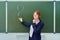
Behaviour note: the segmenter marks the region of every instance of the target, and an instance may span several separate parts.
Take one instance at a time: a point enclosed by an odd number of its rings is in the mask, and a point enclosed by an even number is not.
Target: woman
[[[33,15],[33,19],[34,18],[31,23],[29,23],[25,22],[22,18],[19,18],[20,22],[25,26],[29,28],[30,28],[29,39],[30,40],[41,40],[41,31],[44,25],[44,24],[40,18],[40,12],[39,11],[35,11]]]

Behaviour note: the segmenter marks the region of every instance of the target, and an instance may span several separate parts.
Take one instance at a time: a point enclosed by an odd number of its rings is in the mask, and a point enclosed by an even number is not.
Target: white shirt
[[[33,25],[31,25],[30,28],[30,37],[32,37],[33,33]]]

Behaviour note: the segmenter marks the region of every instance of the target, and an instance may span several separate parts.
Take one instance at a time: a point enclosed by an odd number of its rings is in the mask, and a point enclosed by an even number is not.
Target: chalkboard
[[[59,33],[60,33],[60,2],[56,2],[56,32]]]
[[[5,2],[0,2],[0,32],[5,32],[6,28],[6,22],[5,21],[6,19],[5,16],[6,18],[5,14],[6,16],[5,9]]]
[[[26,27],[21,24],[18,20],[19,17],[22,17],[25,21],[29,23],[31,20],[32,22],[33,16],[34,11],[39,10],[41,14],[41,19],[44,23],[44,29],[43,27],[42,32],[47,33],[52,33],[53,31],[53,2],[37,2],[39,1],[31,2],[32,1],[28,2],[30,1],[26,2],[27,1],[23,2],[22,1],[20,2],[8,2],[8,32],[15,33],[22,33],[20,32],[24,33],[29,31],[29,28]]]

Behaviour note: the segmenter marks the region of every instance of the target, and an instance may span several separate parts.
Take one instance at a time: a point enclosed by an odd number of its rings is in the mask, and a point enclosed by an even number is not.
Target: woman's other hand
[[[23,19],[22,18],[18,18],[20,22],[23,22]]]

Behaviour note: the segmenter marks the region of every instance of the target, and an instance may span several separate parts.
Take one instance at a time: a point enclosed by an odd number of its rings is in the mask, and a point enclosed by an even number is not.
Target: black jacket
[[[32,37],[29,36],[29,40],[41,40],[41,34],[40,34],[42,29],[44,25],[44,23],[40,20],[41,21],[37,24],[36,24],[32,22],[30,24],[24,21],[22,22],[21,23],[25,26],[29,28],[30,28],[31,25],[33,25],[34,32],[33,33]]]

